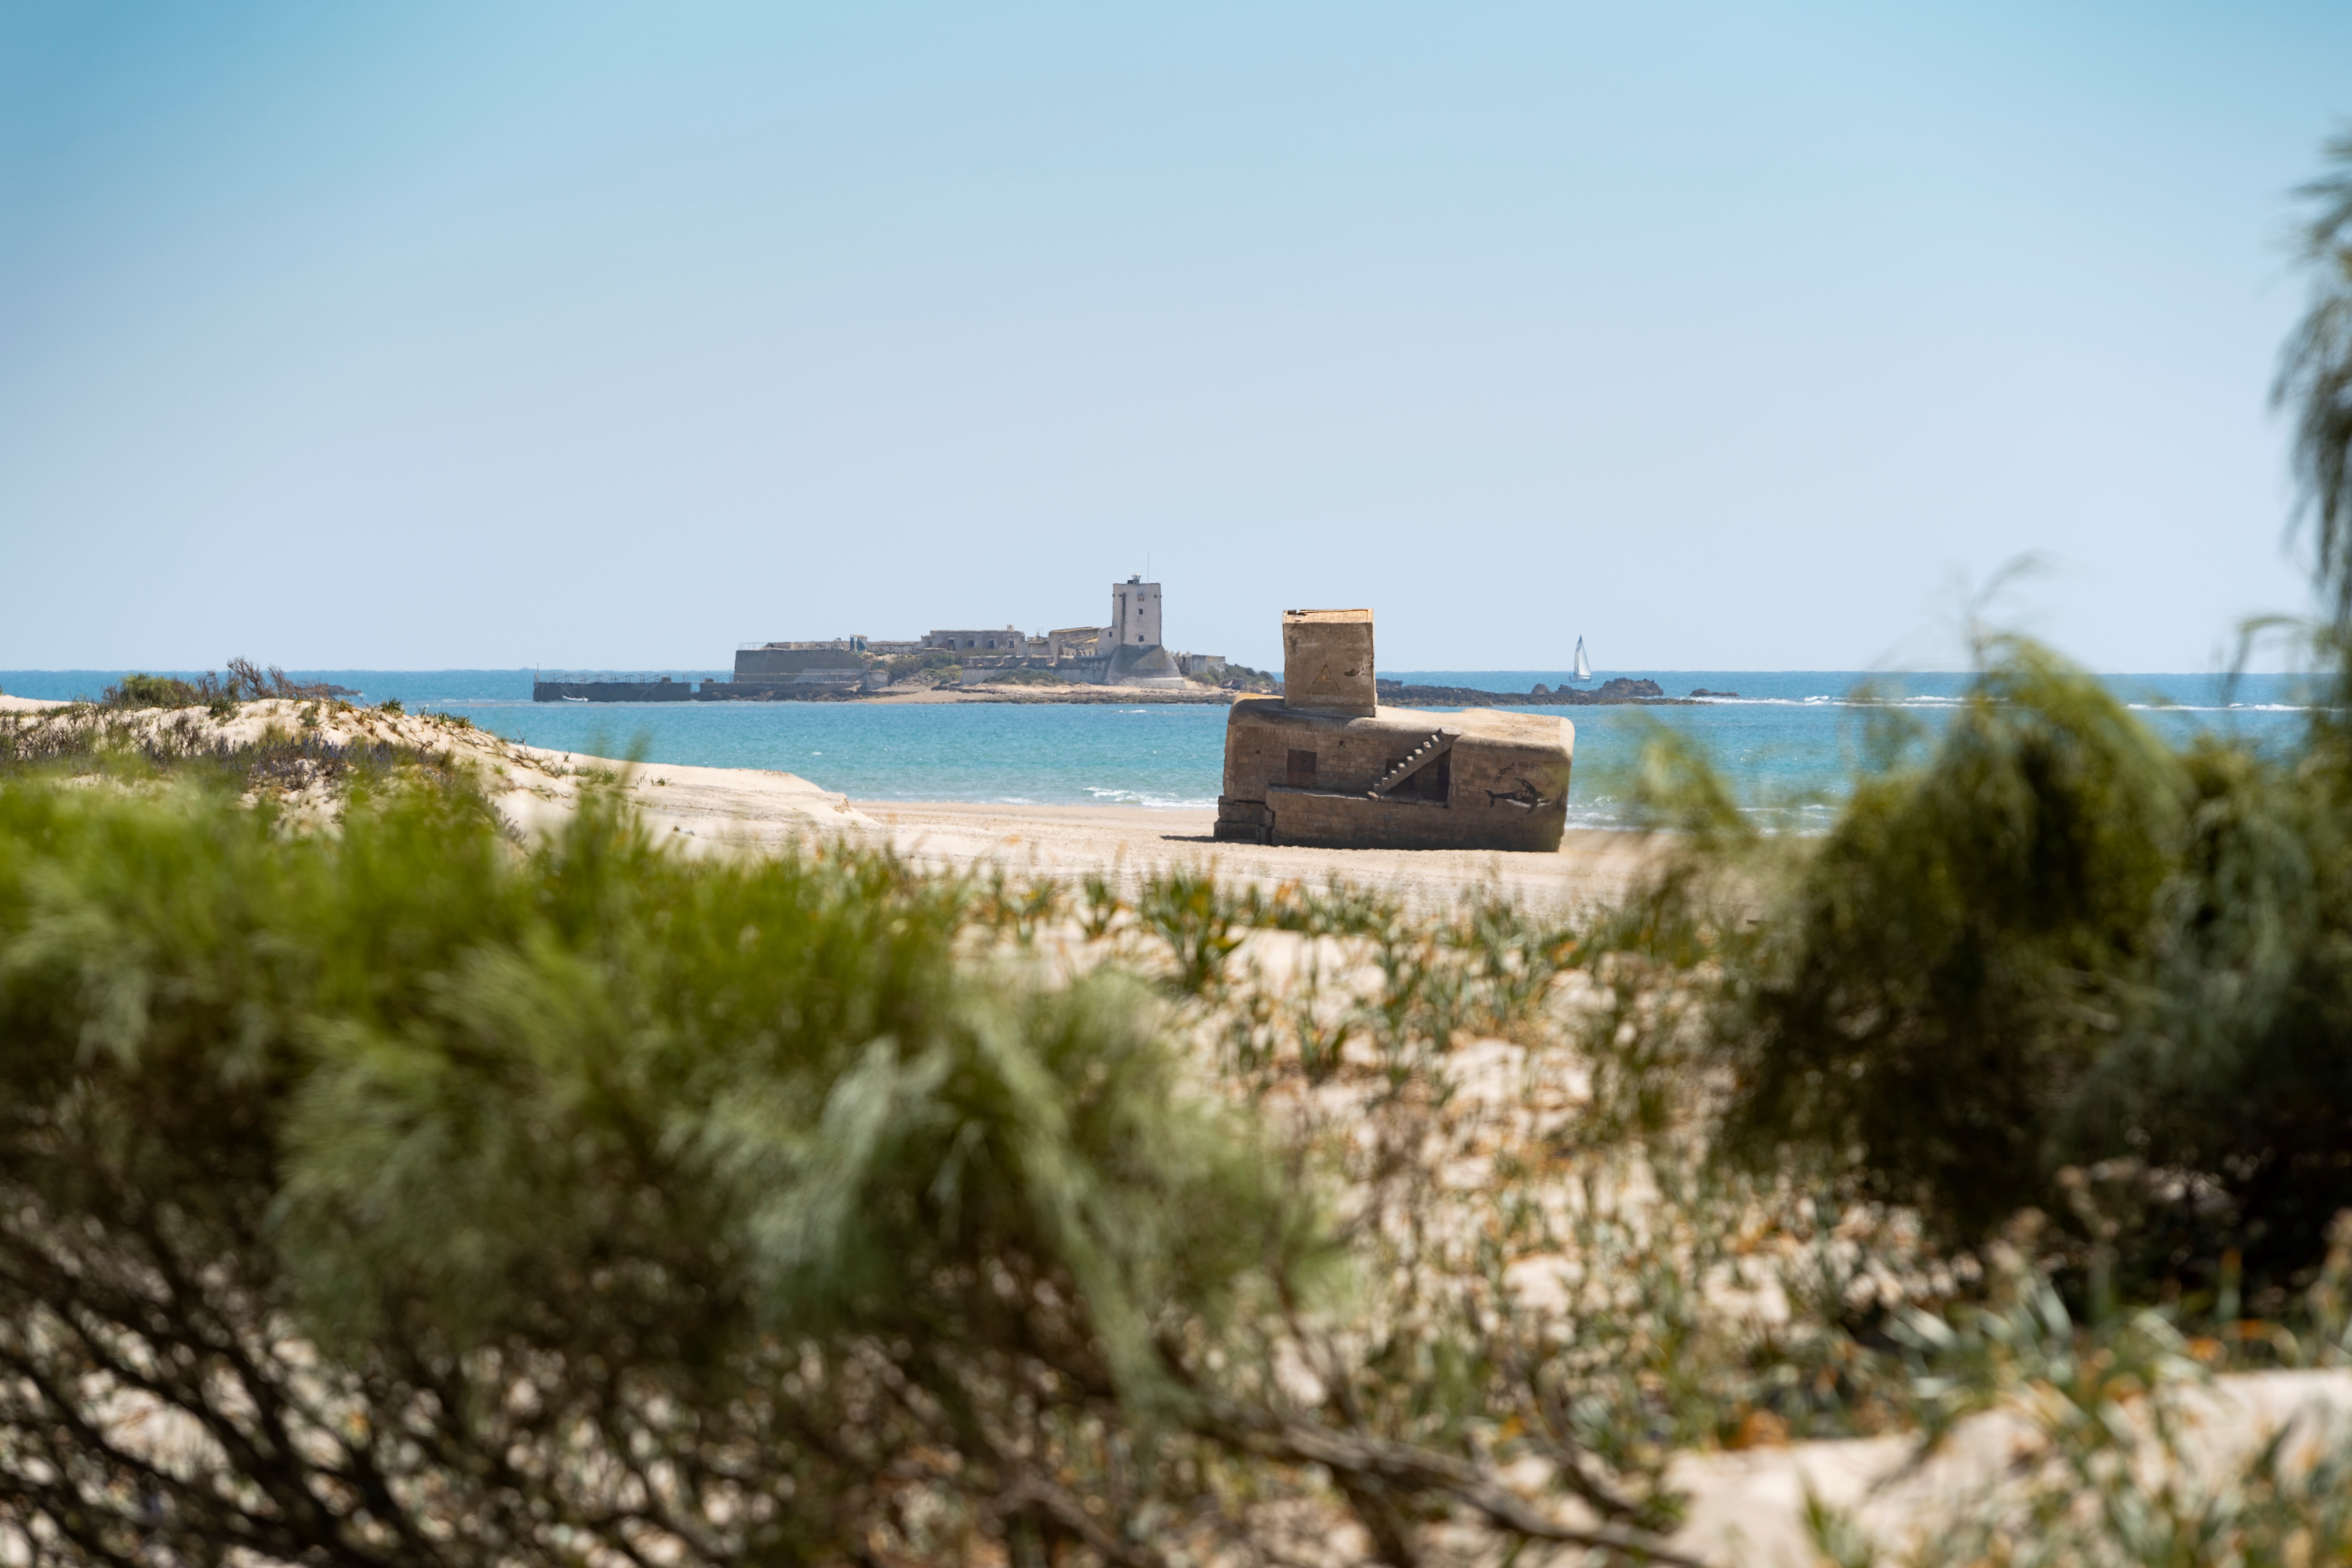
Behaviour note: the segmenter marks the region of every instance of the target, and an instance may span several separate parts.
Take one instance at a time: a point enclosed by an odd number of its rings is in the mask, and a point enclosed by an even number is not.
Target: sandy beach
[[[1606,904],[1622,898],[1655,851],[1652,840],[1632,832],[1570,831],[1557,853],[1375,849],[1346,850],[1220,843],[1212,837],[1214,810],[1112,805],[1021,805],[954,802],[859,801],[784,771],[655,763],[637,765],[511,742],[476,727],[383,710],[274,700],[247,703],[228,718],[194,709],[108,715],[126,738],[173,727],[214,742],[250,745],[269,731],[301,734],[308,715],[319,737],[337,745],[389,742],[442,754],[480,770],[490,797],[503,815],[528,834],[556,830],[576,808],[583,784],[617,774],[650,829],[688,853],[763,852],[814,836],[882,844],[924,866],[960,872],[994,864],[1013,872],[1072,879],[1106,872],[1128,879],[1175,866],[1213,866],[1221,876],[1273,887],[1287,880],[1319,885],[1332,879],[1389,889],[1415,905],[1449,904],[1468,889],[1490,886],[1523,901],[1550,908]],[[5,710],[29,713],[64,705],[0,697]],[[310,811],[332,810],[322,796],[305,803]]]
[[[1215,813],[1208,809],[852,800],[789,773],[648,763],[630,774],[629,795],[653,829],[691,853],[771,850],[795,837],[836,836],[882,845],[928,868],[961,872],[996,866],[1015,873],[1074,880],[1097,873],[1129,879],[1177,866],[1213,867],[1220,876],[1270,888],[1290,880],[1319,886],[1332,879],[1388,889],[1416,907],[1451,903],[1467,890],[1492,886],[1526,903],[1549,909],[1617,902],[1655,857],[1654,841],[1632,832],[1570,831],[1556,854],[1405,850],[1339,850],[1220,843],[1211,837]],[[615,765],[594,758],[516,746],[508,748],[509,763],[530,762],[500,778],[499,808],[527,829],[552,829],[570,814],[580,777]]]
[[[1414,902],[1449,902],[1466,889],[1490,884],[1528,901],[1551,906],[1612,902],[1623,895],[1655,852],[1647,837],[1631,833],[1570,831],[1555,854],[1444,850],[1339,850],[1220,843],[1212,838],[1214,810],[1102,806],[1008,805],[960,803],[856,801],[849,805],[898,850],[927,864],[961,868],[989,862],[1061,877],[1118,868],[1131,875],[1180,864],[1213,864],[1221,875],[1273,886],[1287,879],[1319,884],[1331,878],[1392,889]]]
[[[998,866],[1011,872],[1075,880],[1091,874],[1114,874],[1124,879],[1178,866],[1213,867],[1220,876],[1271,888],[1287,880],[1319,885],[1332,879],[1391,890],[1414,905],[1449,904],[1468,889],[1492,886],[1526,903],[1549,908],[1602,905],[1621,900],[1656,854],[1653,840],[1633,833],[1571,830],[1555,854],[1386,849],[1346,850],[1220,843],[1212,837],[1215,811],[1107,805],[1046,805],[851,799],[781,771],[645,764],[628,775],[630,798],[653,829],[691,852],[772,849],[794,837],[836,836],[883,845],[923,866],[953,872]],[[595,758],[506,743],[502,749],[509,771],[498,775],[499,808],[527,829],[551,829],[572,809],[579,779],[617,765]]]

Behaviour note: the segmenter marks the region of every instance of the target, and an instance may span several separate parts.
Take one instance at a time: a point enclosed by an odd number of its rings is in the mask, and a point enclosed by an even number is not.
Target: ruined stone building
[[[996,672],[1017,668],[1044,668],[1080,683],[1174,689],[1184,687],[1189,673],[1223,670],[1223,658],[1212,655],[1176,655],[1163,646],[1163,596],[1161,584],[1134,576],[1112,585],[1110,622],[1105,626],[1058,628],[1037,637],[1025,637],[1010,626],[1003,631],[941,630],[927,634],[923,646],[957,650],[967,682],[981,683]]]
[[[977,652],[991,655],[1026,656],[1044,640],[1029,637],[1009,624],[1002,629],[946,629],[928,631],[920,640],[920,648]]]
[[[1378,706],[1371,613],[1356,610],[1288,610],[1284,617],[1285,689],[1279,696],[1237,698],[1229,714],[1223,785],[1213,835],[1220,840],[1345,848],[1386,847],[1556,851],[1564,829],[1574,738],[1573,725],[1560,717],[1479,710],[1438,713]]]

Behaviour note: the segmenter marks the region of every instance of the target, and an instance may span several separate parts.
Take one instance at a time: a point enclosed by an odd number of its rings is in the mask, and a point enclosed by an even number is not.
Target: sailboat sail
[[[1587,655],[1583,639],[1580,637],[1575,649],[1574,661],[1574,676],[1577,680],[1584,681],[1591,679],[1591,669]]]

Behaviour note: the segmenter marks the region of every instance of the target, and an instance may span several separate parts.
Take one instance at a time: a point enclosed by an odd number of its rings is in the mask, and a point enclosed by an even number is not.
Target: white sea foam
[[[1685,700],[1702,706],[1786,708],[1796,709],[1911,707],[1943,709],[1958,705],[1966,699],[1937,695],[1919,695],[1872,700],[1836,694],[1819,694],[1801,697],[1780,697],[1699,698]]]
[[[1215,797],[1204,798],[1174,797],[1126,788],[1087,785],[1084,788],[1098,804],[1133,805],[1152,809],[1213,809],[1217,804]]]
[[[2236,703],[2222,705],[2202,705],[2181,703],[2147,703],[2136,702],[2125,704],[2130,710],[2142,711],[2192,713],[2226,712],[2294,713],[2315,711],[2315,708],[2305,705],[2271,703]]]

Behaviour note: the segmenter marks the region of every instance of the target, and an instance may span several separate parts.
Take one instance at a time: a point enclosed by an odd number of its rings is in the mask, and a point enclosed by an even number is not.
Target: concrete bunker
[[[1573,725],[1556,716],[1472,710],[1444,715],[1377,705],[1371,610],[1288,610],[1284,616],[1285,684],[1281,696],[1237,698],[1231,710],[1215,837],[1225,841],[1349,848],[1454,848],[1556,851],[1564,830],[1574,739]]]

